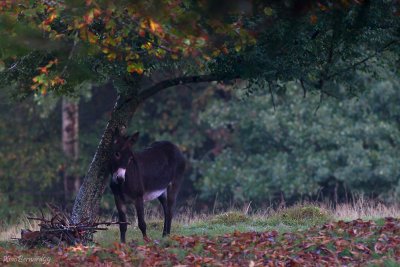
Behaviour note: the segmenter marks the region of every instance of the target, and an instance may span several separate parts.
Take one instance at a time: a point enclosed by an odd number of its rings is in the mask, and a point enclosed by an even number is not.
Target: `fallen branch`
[[[52,215],[51,218],[45,218],[42,212],[42,217],[26,217],[30,220],[40,221],[39,225],[40,229],[37,231],[32,231],[28,229],[21,229],[21,238],[12,238],[18,240],[20,244],[32,248],[38,246],[42,246],[53,247],[63,245],[76,245],[89,236],[93,236],[94,233],[98,231],[108,230],[108,228],[98,226],[104,225],[108,226],[118,224],[131,224],[127,222],[93,222],[91,223],[87,220],[83,220],[78,223],[73,223],[68,214],[53,206],[48,205]]]

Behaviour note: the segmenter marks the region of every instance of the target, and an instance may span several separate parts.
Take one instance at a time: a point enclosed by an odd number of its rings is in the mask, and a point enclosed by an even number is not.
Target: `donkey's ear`
[[[132,145],[136,143],[139,138],[139,132],[137,132],[133,134],[129,139],[129,141],[130,141]]]

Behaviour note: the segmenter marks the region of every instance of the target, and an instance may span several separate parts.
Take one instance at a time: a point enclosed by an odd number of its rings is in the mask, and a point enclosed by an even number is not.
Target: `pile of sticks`
[[[32,231],[28,229],[21,229],[21,238],[16,238],[21,245],[31,248],[39,246],[52,247],[64,245],[69,246],[73,246],[81,243],[85,243],[93,241],[93,234],[100,230],[108,230],[108,228],[98,226],[102,225],[109,226],[112,224],[130,224],[126,222],[90,222],[89,220],[85,220],[78,223],[72,223],[69,215],[57,208],[49,206],[51,210],[51,217],[47,220],[41,211],[41,217],[27,217],[27,219],[32,220],[39,221],[38,226],[41,228],[37,231]]]

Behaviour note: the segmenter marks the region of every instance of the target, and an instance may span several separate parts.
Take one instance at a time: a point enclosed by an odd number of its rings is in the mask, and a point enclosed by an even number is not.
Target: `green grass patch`
[[[298,205],[291,207],[282,209],[271,215],[268,219],[264,221],[265,224],[270,225],[279,225],[281,224],[293,226],[298,225],[310,226],[321,225],[330,221],[333,220],[332,214],[328,211],[322,208],[316,206],[310,205]]]
[[[279,219],[279,212],[270,216],[248,215],[235,211],[231,211],[213,216],[209,216],[189,222],[184,223],[178,220],[173,220],[172,224],[171,235],[177,235],[187,236],[196,235],[204,235],[209,237],[213,237],[235,232],[261,232],[277,230],[280,233],[291,232],[308,229],[311,225],[317,225],[319,221],[321,225],[328,220],[316,219],[314,213],[310,214],[308,208],[303,210],[304,214],[308,214],[308,217],[303,216],[303,220],[295,220],[285,216],[286,220]],[[95,234],[95,241],[102,246],[109,247],[120,240],[118,226],[112,226],[106,231],[102,231]],[[162,238],[163,223],[162,219],[158,220],[153,219],[146,222],[147,226],[147,233],[150,238],[162,242],[166,239]],[[142,235],[135,221],[128,228],[126,235],[127,242],[133,240],[140,245],[144,244],[142,239]]]
[[[232,211],[230,212],[228,212],[217,215],[213,217],[210,221],[211,224],[215,224],[232,225],[236,225],[236,224],[249,222],[252,219],[246,215],[240,212],[236,212]]]

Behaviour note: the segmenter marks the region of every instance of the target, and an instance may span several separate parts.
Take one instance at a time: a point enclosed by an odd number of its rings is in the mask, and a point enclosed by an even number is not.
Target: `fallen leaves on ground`
[[[113,266],[135,266],[139,265],[144,266],[344,266],[363,266],[367,264],[375,264],[380,265],[386,262],[400,262],[400,219],[386,218],[381,222],[357,220],[348,222],[340,221],[327,224],[304,231],[280,234],[276,231],[262,232],[236,232],[217,237],[197,236],[172,236],[163,240],[140,246],[133,242],[129,245],[115,243],[113,247],[105,248],[98,246],[79,246],[62,248],[21,250],[16,248],[0,248],[0,255],[2,260],[6,259],[10,262],[18,257],[25,259],[43,256],[49,257],[51,265],[73,266],[84,264],[88,266],[96,265]],[[19,262],[28,265],[32,264],[29,262]]]

